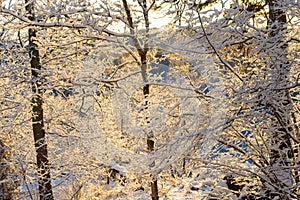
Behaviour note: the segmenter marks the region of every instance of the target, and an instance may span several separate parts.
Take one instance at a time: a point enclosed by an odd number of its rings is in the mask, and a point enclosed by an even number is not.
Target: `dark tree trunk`
[[[291,169],[292,165],[292,160],[294,156],[292,140],[293,138],[292,124],[290,118],[292,109],[288,90],[280,90],[270,94],[273,96],[269,106],[271,109],[274,119],[271,125],[274,129],[270,139],[272,147],[270,153],[270,167],[274,170],[268,175],[272,181],[278,188],[272,191],[267,190],[267,196],[271,199],[276,198],[285,199],[287,200],[292,198],[290,194],[294,193],[289,189],[294,183],[293,173]],[[270,58],[270,69],[272,73],[276,72],[276,79],[273,77],[272,83],[274,87],[287,87],[289,82],[290,66],[287,56],[288,52],[288,45],[284,40],[284,34],[286,31],[287,19],[284,6],[285,1],[279,0],[268,0],[269,12],[268,26],[269,32],[269,40],[276,45],[278,45],[275,51],[269,52]],[[281,191],[277,191],[279,187]]]
[[[39,194],[41,200],[50,200],[54,199],[53,196],[51,181],[50,169],[48,157],[47,142],[46,142],[44,125],[43,110],[43,78],[41,74],[41,67],[40,60],[39,51],[35,42],[36,35],[36,31],[34,28],[30,28],[28,32],[29,36],[29,51],[31,70],[32,90],[33,94],[32,101],[32,126],[34,138],[35,147],[36,151],[36,158],[38,170],[38,176]],[[34,4],[28,0],[25,0],[26,3],[30,3],[26,6],[26,10],[29,15],[29,19],[33,21],[35,20],[34,11]]]
[[[143,8],[143,14],[145,22],[146,36],[146,37],[143,48],[135,35],[135,29],[130,9],[128,5],[127,0],[122,0],[126,15],[127,19],[130,29],[130,33],[134,36],[133,39],[133,43],[136,49],[137,50],[141,60],[141,70],[143,82],[147,84],[143,87],[143,93],[145,100],[145,109],[144,107],[146,123],[148,124],[150,123],[149,116],[146,114],[148,109],[148,103],[147,99],[150,93],[150,85],[146,82],[148,82],[148,76],[147,55],[148,51],[149,29],[148,9],[146,0],[144,0],[140,1],[140,6],[144,7]],[[151,194],[152,200],[158,200],[159,198],[158,191],[158,187],[156,177],[153,177],[154,180],[151,183]],[[150,152],[154,150],[155,144],[151,131],[147,136],[147,148]]]
[[[151,196],[152,200],[157,200],[159,199],[158,188],[157,180],[154,176],[154,180],[151,183]],[[145,82],[147,82],[147,67],[146,54],[140,53],[141,60],[142,66],[142,73],[144,81]],[[145,100],[145,113],[147,113],[146,111],[148,110],[148,103],[147,98],[149,97],[150,91],[150,86],[151,85],[147,84],[143,87],[143,93]],[[150,152],[154,150],[155,144],[155,143],[152,137],[152,133],[148,133],[147,140],[147,148]],[[146,123],[149,124],[150,122],[149,118],[146,114]]]

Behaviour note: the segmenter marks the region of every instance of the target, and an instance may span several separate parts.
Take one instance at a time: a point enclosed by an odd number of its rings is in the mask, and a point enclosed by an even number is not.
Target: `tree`
[[[67,157],[71,150],[69,146],[65,146],[63,150],[58,144],[63,144],[71,140],[65,136],[69,133],[68,137],[73,137],[74,132],[72,126],[71,118],[66,118],[70,113],[70,102],[62,101],[69,96],[60,91],[65,88],[70,88],[72,85],[70,77],[78,67],[76,61],[81,60],[81,55],[85,52],[78,49],[79,43],[86,42],[82,40],[62,40],[66,34],[62,29],[55,30],[45,29],[35,26],[27,26],[37,21],[41,20],[42,16],[40,12],[44,4],[35,4],[35,10],[32,1],[27,1],[26,7],[23,7],[24,2],[12,2],[9,8],[17,11],[20,15],[28,17],[26,22],[19,21],[16,17],[1,13],[2,22],[1,26],[3,29],[2,36],[3,40],[1,52],[2,61],[1,66],[1,113],[3,117],[1,120],[1,141],[4,137],[5,145],[5,160],[1,158],[1,165],[7,168],[3,183],[12,188],[10,190],[21,198],[34,198],[37,192],[35,187],[37,186],[39,191],[39,195],[41,199],[53,199],[53,195],[51,183],[52,180],[57,180],[61,172],[57,172],[58,168],[66,171],[65,161],[60,162],[59,156],[63,156]],[[52,92],[58,90],[63,99],[56,98],[54,101]],[[62,31],[62,37],[59,38],[52,35],[58,31]],[[11,195],[8,190],[4,190],[4,195]],[[21,182],[21,187],[19,188],[17,182]],[[52,38],[45,37],[48,33]],[[74,32],[68,31],[69,36]],[[8,159],[6,155],[11,155]],[[65,118],[59,115],[64,115]],[[50,168],[52,169],[51,175]]]
[[[39,179],[40,190],[50,192],[50,179],[53,184],[53,196],[77,198],[83,193],[90,196],[113,198],[114,194],[126,198],[135,190],[150,192],[153,200],[168,194],[166,187],[183,187],[189,190],[200,190],[200,185],[190,186],[192,180],[201,180],[203,168],[209,168],[220,172],[215,174],[217,181],[227,181],[229,187],[221,192],[225,198],[233,195],[228,189],[238,188],[236,195],[244,198],[242,193],[248,191],[248,197],[265,199],[276,198],[288,199],[296,197],[297,191],[297,134],[298,112],[290,95],[291,91],[297,91],[298,79],[293,73],[297,72],[298,56],[297,47],[299,40],[293,36],[297,31],[297,20],[288,20],[281,16],[297,17],[296,3],[286,1],[278,6],[278,1],[221,1],[221,8],[213,7],[219,4],[215,1],[174,1],[172,6],[178,25],[171,25],[160,29],[152,26],[152,14],[158,11],[161,2],[141,0],[133,2],[126,1],[78,1],[69,2],[63,1],[44,1],[34,2],[34,14],[32,9],[33,1],[27,1],[27,11],[16,1],[10,9],[2,8],[0,13],[7,18],[1,25],[9,31],[8,37],[15,39],[20,46],[15,52],[7,48],[8,54],[0,54],[7,59],[14,54],[12,62],[8,62],[1,76],[11,83],[8,89],[1,88],[1,103],[6,106],[1,111],[7,118],[0,121],[6,132],[10,132],[16,143],[11,144],[20,177],[25,181],[21,184],[28,187]],[[38,161],[40,168],[46,172],[33,176],[33,146],[24,141],[32,141],[31,118],[33,122],[33,132],[43,144],[43,163]],[[68,195],[61,183],[68,185],[75,184]],[[33,198],[34,190],[27,189],[27,193]],[[143,184],[150,182],[152,187],[148,190]],[[210,193],[218,193],[217,187]],[[49,161],[52,165],[42,166]],[[165,6],[159,11],[165,13]],[[169,11],[165,16],[172,17]],[[36,150],[42,150],[38,144]],[[27,30],[30,36],[27,40]],[[32,116],[27,113],[38,114]]]
[[[254,186],[248,184],[248,190],[263,199],[271,199],[275,198],[284,199],[297,198],[299,185],[297,179],[298,175],[297,168],[298,164],[294,161],[297,156],[295,149],[299,139],[297,120],[298,111],[289,95],[298,87],[297,63],[299,54],[295,51],[295,47],[300,45],[298,39],[293,36],[295,30],[299,30],[297,20],[286,20],[295,18],[294,6],[299,6],[295,1],[233,1],[229,5],[224,2],[222,8],[218,11],[207,8],[202,10],[201,4],[193,2],[187,2],[186,7],[194,7],[192,11],[186,11],[186,22],[194,33],[194,38],[205,38],[207,47],[211,49],[224,74],[224,83],[227,89],[227,98],[223,97],[228,107],[228,119],[223,132],[218,140],[223,147],[233,159],[228,164],[229,169],[236,163],[250,162],[257,167],[258,173],[244,168],[244,176],[256,178]],[[212,166],[219,166],[219,169],[228,168],[221,164],[211,162]],[[258,188],[261,183],[262,187]],[[205,13],[212,13],[211,15]]]
[[[45,78],[40,75],[41,71],[41,67],[40,58],[38,47],[35,40],[37,32],[34,28],[29,28],[28,33],[29,47],[28,45],[29,50],[28,53],[30,57],[32,86],[33,97],[32,98],[32,126],[34,138],[34,142],[36,150],[36,157],[38,170],[39,184],[39,189],[40,199],[53,199],[53,194],[51,182],[50,166],[49,162],[48,153],[48,149],[46,139],[44,123],[43,99],[44,91],[44,79]],[[29,1],[25,1],[26,5],[26,9],[29,15],[28,19],[35,22],[36,18],[34,12],[34,3]]]
[[[145,84],[143,87],[143,93],[145,100],[145,105],[144,109],[147,114],[148,106],[148,101],[147,99],[150,94],[149,86],[150,85],[146,83],[149,82],[148,73],[148,67],[147,56],[149,48],[149,14],[149,8],[151,8],[155,2],[153,0],[152,5],[148,6],[147,7],[147,2],[148,1],[144,0],[142,1],[138,1],[139,4],[142,10],[143,15],[144,19],[145,29],[146,33],[145,38],[145,43],[144,41],[143,48],[139,43],[138,38],[134,37],[133,40],[134,45],[137,50],[140,57],[141,72],[143,80]],[[126,15],[129,26],[130,32],[132,35],[136,34],[131,12],[129,8],[128,4],[126,0],[122,0]],[[157,180],[155,176],[153,182],[151,182],[151,192],[152,200],[158,200],[159,198]],[[152,133],[146,133],[147,135],[147,145],[148,149],[150,152],[154,150],[154,143],[155,145],[153,138]],[[150,122],[146,113],[145,118],[147,123],[149,124]]]
[[[276,148],[272,148],[270,154],[270,164],[275,168],[279,166],[282,167],[280,171],[274,172],[274,174],[278,179],[283,190],[281,195],[279,197],[283,199],[289,199],[292,197],[283,189],[288,188],[286,190],[292,193],[298,190],[296,188],[289,191],[289,187],[293,187],[293,184],[298,184],[298,182],[293,171],[290,167],[293,159],[297,157],[295,153],[293,142],[298,143],[299,138],[295,131],[294,126],[291,120],[292,109],[292,103],[288,89],[283,89],[271,95],[281,96],[281,99],[270,103],[271,110],[275,118],[273,127],[277,127],[271,135],[271,143]],[[277,52],[273,52],[270,56],[271,65],[270,67],[272,71],[276,70],[277,78],[275,82],[275,86],[288,87],[291,66],[288,59],[288,44],[285,40],[284,35],[287,31],[287,14],[284,8],[288,2],[268,1],[269,15],[268,27],[270,40],[279,43]],[[279,195],[273,194],[271,190],[269,195],[273,198]],[[287,170],[283,169],[287,166]]]

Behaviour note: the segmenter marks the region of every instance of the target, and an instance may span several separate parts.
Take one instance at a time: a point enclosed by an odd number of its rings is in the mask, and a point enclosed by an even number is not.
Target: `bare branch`
[[[201,17],[199,10],[197,9],[198,18],[201,25],[201,27],[204,33],[206,39],[213,50],[221,62],[236,76],[239,80],[243,82],[243,80],[238,73],[234,71],[234,69],[229,65],[231,64],[227,64],[229,63],[225,61],[219,53],[211,42],[210,39],[209,39],[204,27]]]

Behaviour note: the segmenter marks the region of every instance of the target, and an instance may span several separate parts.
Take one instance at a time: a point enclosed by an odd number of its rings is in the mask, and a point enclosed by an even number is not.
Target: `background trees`
[[[198,192],[194,195],[225,198],[240,195],[240,191],[231,192],[234,184],[243,189],[241,194],[253,198],[271,199],[276,198],[284,199],[297,198],[299,185],[298,166],[298,124],[299,115],[297,98],[298,86],[299,47],[297,9],[298,3],[291,1],[220,1],[179,1],[171,2],[142,0],[134,2],[124,0],[99,2],[85,1],[35,1],[35,19],[30,18],[28,7],[32,1],[7,4],[1,9],[3,34],[1,73],[1,111],[4,115],[1,119],[3,144],[13,154],[2,164],[9,163],[16,169],[6,171],[3,180],[19,180],[21,197],[35,198],[37,180],[45,175],[37,173],[31,126],[31,107],[39,106],[44,112],[43,118],[48,154],[54,197],[78,198],[107,197],[137,198],[136,193],[140,195],[147,194],[152,197],[173,195],[168,190],[183,188],[187,191],[204,189],[211,190],[210,194]],[[174,17],[176,22],[169,26],[157,28],[153,23],[158,15],[170,20]],[[32,62],[39,57],[40,69],[36,70]],[[27,30],[36,30],[36,36],[28,38]],[[35,40],[35,49],[30,49],[31,40]],[[43,80],[42,84],[32,87],[32,80],[38,83]],[[32,103],[31,99],[40,101],[40,105]],[[147,186],[151,182],[152,194]],[[50,187],[44,192],[51,194]],[[219,185],[227,182],[226,188]],[[169,13],[166,6],[172,6]],[[30,71],[39,72],[38,76]],[[34,56],[34,50],[40,54]]]
[[[71,133],[69,121],[66,117],[70,111],[70,102],[64,101],[68,95],[62,92],[64,89],[72,87],[71,79],[73,72],[77,69],[75,61],[80,60],[80,54],[85,53],[79,51],[77,47],[81,41],[74,41],[71,36],[70,39],[62,41],[53,34],[60,30],[62,35],[68,34],[62,28],[53,30],[35,26],[29,26],[31,22],[39,21],[41,16],[40,12],[46,5],[41,2],[35,6],[35,10],[32,9],[33,2],[15,2],[10,8],[19,12],[20,16],[28,17],[25,22],[21,22],[14,16],[7,15],[2,15],[2,23],[3,31],[2,38],[3,45],[1,69],[3,73],[1,81],[2,85],[1,108],[2,115],[4,120],[2,126],[3,137],[11,147],[9,162],[7,168],[14,168],[14,174],[11,174],[12,170],[8,170],[3,183],[19,182],[20,188],[14,187],[15,193],[19,193],[19,198],[24,198],[27,196],[34,199],[37,196],[35,188],[38,184],[39,186],[40,199],[53,199],[50,180],[55,182],[62,172],[60,170],[65,171],[64,159],[58,159],[59,156],[70,156],[70,145],[64,146],[63,151],[59,146],[55,147],[56,144],[63,144],[67,140],[71,141],[65,136],[71,137]],[[35,162],[34,144],[36,145],[37,157]],[[37,176],[35,176],[36,168],[34,163],[38,164]],[[51,172],[54,177],[50,179],[50,161],[51,163]],[[59,93],[59,97],[55,98],[55,93]],[[49,154],[47,152],[48,148],[52,149]],[[23,5],[27,5],[27,11]],[[46,37],[48,33],[51,37]],[[31,108],[33,109],[31,118]],[[47,143],[51,144],[47,148]],[[29,128],[33,125],[33,129]],[[55,170],[59,168],[59,172]],[[39,184],[37,182],[39,178]]]
[[[297,198],[298,179],[297,164],[293,161],[298,155],[295,150],[298,143],[298,126],[295,117],[297,107],[291,99],[291,95],[298,84],[298,54],[293,47],[299,46],[294,37],[294,32],[299,32],[293,11],[297,3],[293,1],[246,1],[235,1],[223,5],[224,7],[210,17],[206,17],[205,13],[209,12],[209,8],[200,12],[202,4],[187,3],[186,7],[193,7],[193,11],[187,10],[185,16],[195,16],[192,21],[190,17],[186,22],[196,34],[197,38],[206,37],[207,45],[213,52],[217,60],[225,69],[227,79],[223,81],[227,91],[228,118],[227,125],[218,141],[226,147],[231,147],[230,153],[233,157],[232,161],[241,163],[250,162],[257,167],[254,171],[250,170],[250,174],[245,170],[245,177],[257,177],[260,181],[263,189],[253,189],[253,186],[247,188],[255,192],[260,191],[257,195],[262,198],[271,199],[275,198],[286,199]],[[233,162],[229,167],[232,169]],[[260,185],[255,182],[255,186]]]

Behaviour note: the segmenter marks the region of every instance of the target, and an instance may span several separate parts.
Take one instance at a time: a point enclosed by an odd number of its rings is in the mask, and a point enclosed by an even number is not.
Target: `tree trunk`
[[[149,48],[148,50],[149,30],[149,22],[148,15],[149,9],[147,8],[147,4],[146,0],[143,0],[139,3],[143,10],[143,14],[145,22],[146,36],[146,37],[143,48],[140,44],[140,43],[136,37],[135,29],[130,9],[128,5],[127,0],[122,0],[124,8],[126,13],[128,24],[129,24],[130,32],[134,37],[133,38],[133,43],[135,47],[139,54],[141,61],[141,70],[143,82],[147,84],[143,87],[143,93],[145,101],[145,108],[144,108],[146,123],[149,124],[150,122],[149,117],[147,113],[148,107],[148,103],[147,99],[150,93],[150,87],[148,83],[147,85],[148,80],[148,76],[147,55]],[[156,177],[153,177],[153,181],[151,183],[151,194],[152,200],[158,200],[159,198],[158,191],[158,187]],[[154,150],[155,144],[154,140],[153,139],[153,133],[150,131],[147,135],[147,148],[150,152]]]
[[[145,100],[145,109],[144,109],[146,117],[146,123],[149,124],[150,122],[149,118],[147,115],[148,106],[148,102],[147,99],[150,93],[150,88],[149,84],[145,84],[147,85],[143,86],[143,93]],[[144,82],[148,82],[147,73],[147,68],[146,53],[141,53],[140,55],[142,64],[141,68],[143,80]],[[153,177],[154,180],[151,183],[151,196],[152,200],[157,200],[159,199],[158,190],[158,186],[156,177]],[[154,140],[153,139],[153,133],[149,132],[151,133],[147,133],[147,148],[150,152],[154,150],[155,144]]]
[[[270,141],[273,148],[270,151],[270,166],[272,170],[269,175],[270,180],[279,188],[267,189],[267,196],[272,199],[274,198],[285,199],[287,200],[292,198],[291,194],[294,192],[290,189],[293,185],[295,180],[292,174],[292,160],[294,156],[292,143],[293,135],[292,124],[290,118],[292,106],[289,96],[289,91],[286,89],[273,92],[269,95],[272,95],[270,105],[268,105],[271,109],[274,119],[271,124],[272,129]],[[276,45],[278,45],[275,51],[270,52],[270,69],[272,74],[277,73],[272,78],[272,84],[274,88],[279,87],[283,88],[288,86],[289,81],[290,65],[287,58],[288,50],[288,45],[284,40],[284,34],[286,31],[287,19],[284,6],[285,1],[279,0],[268,0],[269,12],[268,26],[269,32],[269,40]]]
[[[50,200],[54,199],[53,196],[51,181],[50,169],[48,157],[47,142],[46,142],[44,125],[43,110],[43,78],[40,73],[41,73],[41,66],[40,62],[39,51],[35,42],[36,34],[36,30],[33,28],[29,28],[28,34],[29,36],[29,51],[31,70],[32,90],[33,94],[32,101],[32,126],[35,146],[36,152],[36,156],[38,171],[38,176],[39,194],[41,200]],[[35,21],[34,10],[34,6],[33,2],[29,3],[29,0],[24,1],[29,4],[26,7],[26,11],[28,12],[30,20]]]

